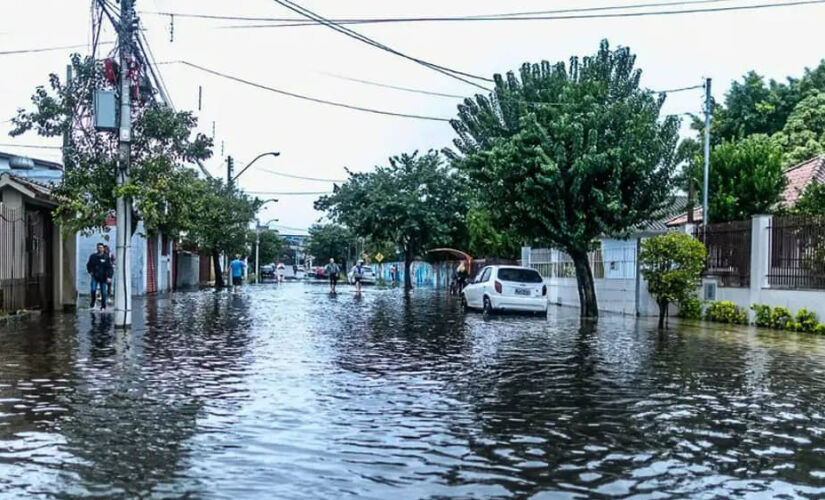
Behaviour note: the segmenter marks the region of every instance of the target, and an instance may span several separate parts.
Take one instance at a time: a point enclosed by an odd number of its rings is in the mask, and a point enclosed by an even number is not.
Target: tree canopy
[[[352,243],[354,236],[350,230],[338,224],[314,224],[309,229],[309,239],[307,243],[307,253],[313,256],[316,262],[322,266],[332,257],[339,263],[344,263],[348,256],[350,244]]]
[[[711,153],[709,184],[709,222],[721,222],[747,219],[755,214],[765,214],[772,213],[780,203],[782,194],[787,182],[784,172],[782,151],[772,139],[765,135],[753,135],[743,139],[724,142],[713,149]]]
[[[795,165],[825,152],[825,92],[815,91],[796,105],[788,117],[784,127],[774,137],[784,153],[786,166]]]
[[[358,236],[369,237],[377,241],[393,242],[402,249],[405,257],[405,288],[411,288],[409,268],[414,257],[429,248],[449,243],[455,244],[467,241],[465,219],[468,203],[461,179],[455,170],[446,165],[438,152],[431,151],[423,155],[416,153],[390,157],[389,165],[376,167],[374,171],[366,173],[349,172],[348,181],[335,188],[335,192],[316,201],[315,209],[327,211],[332,219],[348,227]]]
[[[593,279],[587,256],[594,239],[605,234],[622,235],[632,228],[656,217],[671,198],[679,120],[674,116],[662,117],[660,112],[665,97],[639,87],[641,71],[635,67],[635,57],[628,48],[611,49],[604,40],[597,53],[581,59],[573,57],[568,65],[560,63],[523,64],[518,78],[514,73],[495,76],[496,88],[491,97],[478,96],[459,107],[459,117],[451,123],[459,136],[454,142],[457,151],[451,153],[457,165],[471,180],[473,189],[497,228],[511,228],[525,241],[561,248],[570,255],[575,264],[583,316],[598,316]]]

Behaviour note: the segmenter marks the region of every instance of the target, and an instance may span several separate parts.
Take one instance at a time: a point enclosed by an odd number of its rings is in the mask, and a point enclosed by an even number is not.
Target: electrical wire
[[[269,169],[261,168],[260,171],[268,173],[279,176],[296,179],[303,180],[322,182],[337,183],[342,183],[347,181],[338,179],[329,179],[308,177],[293,175],[280,172]]]
[[[383,18],[353,18],[329,19],[337,24],[361,24],[377,22],[412,22],[432,20],[449,20],[462,21],[477,18],[502,18],[527,16],[581,12],[621,10],[679,5],[702,4],[708,3],[729,2],[735,0],[695,0],[648,3],[629,5],[580,8],[561,9],[523,12],[456,16],[452,17]],[[184,18],[214,20],[293,23],[303,26],[320,24],[318,23],[306,23],[302,18],[284,18],[214,15],[206,14],[173,12],[168,11],[141,11],[141,14],[163,16],[175,15]],[[259,27],[267,27],[266,24]]]
[[[445,118],[412,114],[400,113],[369,108],[316,98],[279,89],[254,82],[214,70],[183,60],[174,62],[191,67],[210,74],[250,86],[287,96],[312,102],[359,111],[382,115],[425,120],[445,122],[449,122],[451,119]]]
[[[20,148],[43,149],[52,149],[61,150],[64,148],[61,146],[48,146],[44,145],[22,144],[4,143],[0,143],[0,147],[15,147]]]
[[[662,90],[654,91],[656,93],[674,93],[698,89],[703,89],[704,85],[703,84],[699,84],[699,85],[690,86],[686,87],[671,89]]]
[[[73,45],[70,45],[51,47],[31,49],[24,49],[4,51],[0,51],[0,56],[5,55],[27,54],[32,53],[39,53],[71,49],[84,48],[88,48],[88,44],[77,44]],[[98,42],[101,44],[112,44],[115,42],[107,41],[105,42]]]
[[[330,73],[322,72],[324,75],[343,80],[355,82],[373,86],[397,90],[414,93],[439,97],[464,99],[467,96],[463,96],[454,94],[449,94],[412,88],[398,86],[350,77]]]
[[[443,17],[374,18],[370,19],[337,19],[328,21],[336,25],[358,24],[395,23],[442,22],[512,21],[567,20],[584,19],[595,19],[685,14],[745,10],[817,4],[825,2],[825,0],[807,0],[787,2],[711,8],[700,8],[676,10],[665,10],[607,14],[558,16],[545,13],[579,12],[676,5],[687,5],[735,0],[694,0],[692,1],[666,2],[651,4],[639,4],[635,6],[616,6],[558,10],[554,11],[540,11],[529,13],[520,13]],[[228,29],[271,28],[310,26],[326,23],[320,21],[302,22],[298,19],[286,18],[263,18],[232,16],[219,16],[195,14],[174,13],[177,16],[208,19],[216,19],[246,21],[262,21],[275,22],[280,24],[248,25],[228,26],[222,27]],[[148,14],[163,14],[159,12],[148,12]]]
[[[269,195],[278,196],[285,196],[296,195],[300,196],[305,195],[322,195],[333,194],[333,191],[307,192],[272,192],[250,191],[246,191],[247,194],[256,195],[271,196]]]
[[[489,82],[494,81],[491,79],[452,69],[429,62],[406,54],[394,49],[352,30],[333,23],[317,14],[288,0],[273,0],[274,2],[303,16],[321,23],[335,31],[379,49],[409,60],[452,78],[463,82],[480,89],[490,91],[490,89],[466,79],[466,77]]]

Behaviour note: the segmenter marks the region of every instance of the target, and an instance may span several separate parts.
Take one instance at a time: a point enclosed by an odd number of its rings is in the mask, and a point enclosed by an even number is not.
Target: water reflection
[[[345,286],[333,297],[322,284],[246,287],[241,295],[207,291],[148,300],[137,308],[131,332],[115,331],[108,315],[83,311],[76,317],[45,318],[40,323],[0,329],[0,494],[122,497],[373,498],[502,497],[535,498],[614,496],[672,497],[825,496],[825,367],[825,338],[682,325],[663,335],[649,322],[615,316],[582,325],[574,310],[552,308],[550,318],[464,316],[451,296],[431,292],[367,289],[357,297]]]

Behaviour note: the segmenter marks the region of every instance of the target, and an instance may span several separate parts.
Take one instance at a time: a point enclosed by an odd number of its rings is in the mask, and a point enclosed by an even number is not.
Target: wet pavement
[[[241,295],[202,291],[140,301],[131,333],[114,332],[109,315],[89,312],[0,327],[0,497],[316,498],[571,498],[822,497],[825,491],[825,338],[750,330],[681,326],[662,336],[651,322],[605,315],[596,327],[580,325],[576,310],[552,308],[550,318],[463,316],[454,298],[423,289],[406,298],[399,290],[368,289],[359,300],[348,289],[331,299],[321,285],[292,284],[246,287]]]

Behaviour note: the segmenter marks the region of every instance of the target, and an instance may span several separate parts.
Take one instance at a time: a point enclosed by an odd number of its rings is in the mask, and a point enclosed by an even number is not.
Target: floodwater
[[[89,312],[0,327],[0,497],[100,498],[373,498],[632,498],[825,497],[825,338],[719,327],[678,326],[662,336],[648,320],[605,315],[597,326],[581,326],[574,309],[551,308],[550,318],[463,316],[454,298],[422,289],[407,297],[398,290],[367,289],[359,300],[347,289],[332,299],[321,285],[292,284],[246,287],[241,295],[205,290],[138,302],[134,328],[128,333],[113,331],[110,316]]]

